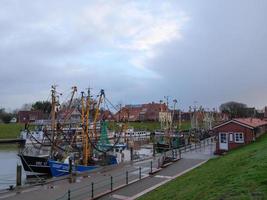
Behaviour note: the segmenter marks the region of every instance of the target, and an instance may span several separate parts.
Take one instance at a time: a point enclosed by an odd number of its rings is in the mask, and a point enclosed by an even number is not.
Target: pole
[[[141,181],[141,167],[139,167],[139,178]]]
[[[154,141],[155,141],[153,137],[153,157],[155,157],[156,152],[155,151],[155,142]]]
[[[130,147],[130,153],[131,161],[133,161],[133,147]]]
[[[16,176],[17,174],[16,179],[16,186],[21,186],[22,172],[22,166],[21,165],[17,165],[17,169],[16,173],[17,171]]]
[[[111,183],[110,181],[111,185],[110,184],[111,187],[111,191],[113,191],[113,177],[111,175],[110,179]]]
[[[91,197],[93,200],[94,196],[94,182],[92,182],[91,185]]]
[[[128,185],[128,171],[126,171],[126,185]]]
[[[68,200],[70,200],[70,198],[71,192],[69,188],[68,193]]]

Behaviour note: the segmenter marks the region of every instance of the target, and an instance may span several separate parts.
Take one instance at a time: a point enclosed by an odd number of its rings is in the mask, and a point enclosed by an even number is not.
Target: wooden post
[[[128,171],[126,171],[126,185],[128,185]]]
[[[70,196],[71,194],[70,190],[68,190],[68,200],[70,200]]]
[[[153,139],[153,156],[154,158],[156,153],[155,148],[155,144]]]
[[[111,183],[110,181],[111,185],[110,184],[111,187],[111,191],[113,191],[113,177],[111,175],[110,179]]]
[[[69,182],[72,183],[73,182],[72,175],[73,168],[72,164],[72,160],[69,156]]]
[[[92,182],[91,185],[91,197],[93,200],[94,196],[94,182]]]
[[[16,186],[21,186],[22,180],[22,166],[21,165],[17,165],[16,174]]]
[[[130,156],[132,162],[133,160],[133,147],[130,147]]]

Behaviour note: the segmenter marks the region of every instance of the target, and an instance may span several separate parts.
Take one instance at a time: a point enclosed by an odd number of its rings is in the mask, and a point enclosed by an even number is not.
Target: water
[[[0,145],[0,190],[9,188],[10,185],[14,185],[15,187],[16,181],[16,168],[17,164],[21,164],[19,157],[18,158],[17,154],[19,151],[19,149],[17,145]],[[22,178],[24,183],[26,176],[24,170],[23,172],[23,176]]]

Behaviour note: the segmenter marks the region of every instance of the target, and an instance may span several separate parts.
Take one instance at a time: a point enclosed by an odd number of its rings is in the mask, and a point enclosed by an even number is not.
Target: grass
[[[128,127],[130,128],[134,128],[134,130],[144,130],[151,131],[160,130],[161,126],[160,122],[129,122],[129,123]],[[186,122],[182,122],[181,127],[182,130],[190,129],[191,125],[190,121],[184,121]],[[177,123],[175,124],[173,125],[178,127]],[[111,130],[112,128],[112,126],[114,125],[110,125]]]
[[[0,139],[10,139],[19,137],[20,131],[21,130],[25,127],[24,126],[23,124],[16,123],[2,124],[4,123],[0,124]],[[129,125],[130,129],[132,127],[136,130],[145,130],[152,131],[159,130],[160,128],[160,123],[158,122],[130,122]],[[191,125],[190,126],[190,122],[182,122],[181,129],[189,129]],[[114,124],[110,123],[109,126],[110,129],[116,129]]]
[[[141,197],[140,200],[150,200],[155,199],[159,200],[168,199],[199,200],[199,199],[210,200],[247,200],[251,199],[260,200],[267,199],[267,135],[265,135],[256,142],[233,151],[224,156],[210,160],[205,164],[186,174],[147,194]]]
[[[20,132],[21,128],[22,130],[24,126],[25,125],[16,123],[11,123],[9,124],[0,124],[0,139],[11,139],[19,137]]]
[[[161,126],[160,122],[130,122],[129,125],[129,127],[132,127],[136,130],[144,130],[153,131],[158,130],[162,127]],[[181,123],[181,129],[184,130],[189,129],[191,127],[191,123],[190,121],[186,121]],[[175,123],[174,126],[178,127],[178,123]]]

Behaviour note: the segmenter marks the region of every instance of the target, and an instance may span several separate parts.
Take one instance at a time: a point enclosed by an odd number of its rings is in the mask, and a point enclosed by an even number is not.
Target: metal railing
[[[207,147],[214,143],[214,136],[203,140],[197,143],[186,145],[176,149],[167,150],[161,154],[157,154],[147,162],[140,164],[138,162],[133,164],[131,169],[123,169],[124,171],[120,173],[115,173],[110,175],[99,177],[99,179],[94,181],[89,182],[79,187],[70,189],[64,194],[60,197],[55,200],[73,200],[86,199],[84,198],[90,199],[94,199],[110,193],[118,189],[133,183],[141,180],[156,172],[165,165],[167,159],[167,164],[178,160],[182,158],[182,154],[192,151],[196,151],[199,149]]]

